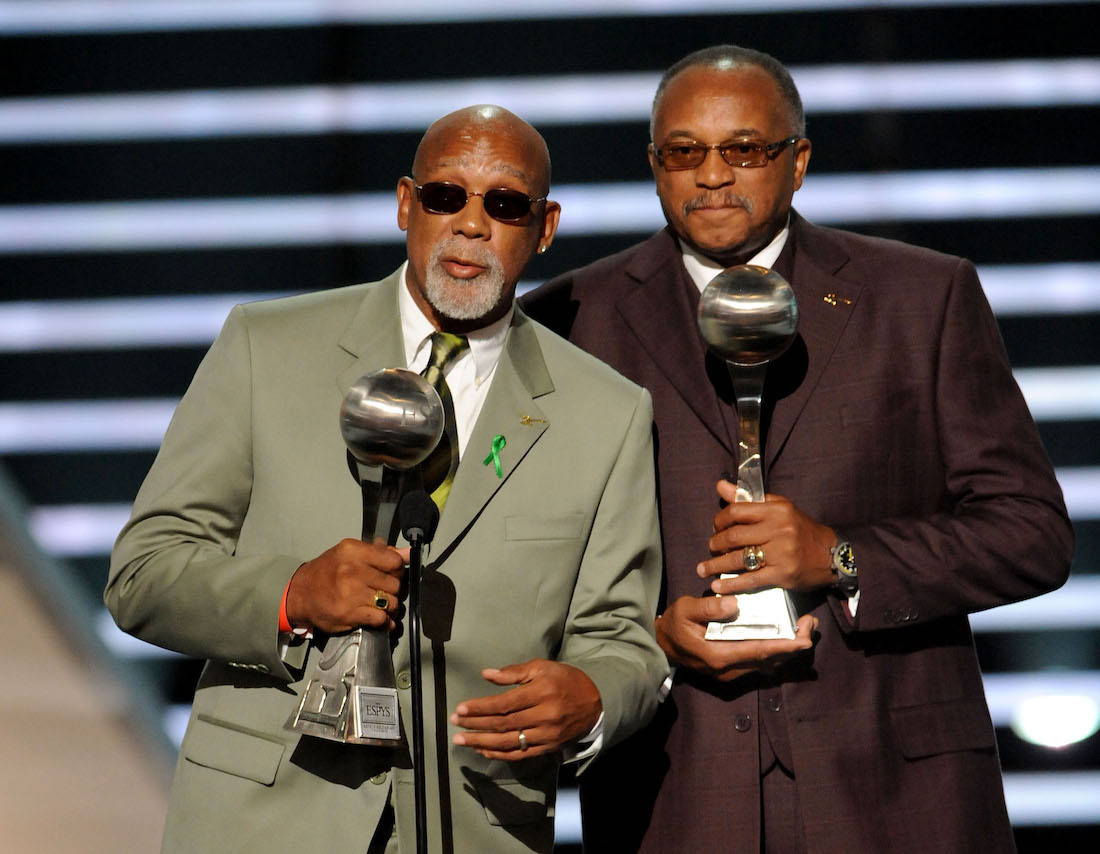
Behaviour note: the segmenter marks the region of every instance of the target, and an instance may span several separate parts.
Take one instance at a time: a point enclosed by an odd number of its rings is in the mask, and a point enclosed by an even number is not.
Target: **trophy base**
[[[713,621],[708,624],[705,634],[706,640],[748,640],[795,639],[797,615],[789,595],[781,588],[768,588],[763,590],[736,595],[739,608],[738,617],[729,621]]]
[[[337,742],[393,747],[403,744],[397,691],[395,687],[388,638],[385,632],[360,628],[345,634],[329,636],[323,650],[314,662],[297,708],[285,724],[285,728],[302,734]]]
[[[285,729],[314,737],[337,742],[389,747],[398,747],[404,743],[401,731],[397,691],[391,688],[363,686],[352,686],[344,681],[337,691],[341,698],[334,708],[325,709],[329,686],[324,686],[317,680],[310,680],[296,711],[285,724]],[[309,709],[306,705],[318,705],[316,710]]]

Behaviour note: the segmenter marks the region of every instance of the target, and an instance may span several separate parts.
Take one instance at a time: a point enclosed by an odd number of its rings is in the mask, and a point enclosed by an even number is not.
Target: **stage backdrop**
[[[0,4],[0,456],[33,507],[29,520],[40,545],[64,562],[78,591],[98,603],[111,547],[179,396],[233,302],[380,278],[403,260],[402,237],[394,222],[394,189],[426,124],[451,109],[477,102],[499,102],[535,123],[549,141],[554,161],[554,197],[564,206],[559,240],[527,271],[531,283],[629,245],[663,225],[645,160],[649,103],[661,69],[689,51],[724,40],[767,50],[792,67],[805,99],[815,154],[796,207],[814,222],[902,239],[970,257],[978,264],[1020,381],[1054,461],[1079,535],[1072,579],[1062,592],[973,618],[1021,851],[1081,841],[1100,828],[1100,630],[1100,270],[1096,242],[1100,176],[1094,130],[1100,87],[1093,4],[901,0],[718,0],[505,2],[404,0],[241,2],[222,0],[44,0]],[[125,639],[101,610],[96,629],[110,649],[153,683],[162,724],[171,740],[181,733],[199,664]],[[558,811],[560,850],[576,850],[579,833],[571,788]]]

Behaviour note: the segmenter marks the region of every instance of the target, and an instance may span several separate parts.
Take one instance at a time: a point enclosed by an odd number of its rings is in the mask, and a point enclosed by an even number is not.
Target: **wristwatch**
[[[854,595],[859,589],[858,572],[851,543],[839,538],[837,544],[830,549],[832,568],[836,574],[836,583],[841,592],[850,597]]]

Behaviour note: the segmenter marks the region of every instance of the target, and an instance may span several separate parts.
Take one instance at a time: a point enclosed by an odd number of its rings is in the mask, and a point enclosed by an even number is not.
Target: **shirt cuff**
[[[584,737],[572,744],[564,746],[562,750],[563,762],[567,764],[582,761],[598,753],[602,746],[604,714],[601,710],[599,718],[590,732]]]

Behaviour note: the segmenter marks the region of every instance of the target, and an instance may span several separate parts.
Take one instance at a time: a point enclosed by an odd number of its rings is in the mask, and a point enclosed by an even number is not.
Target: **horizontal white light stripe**
[[[1100,823],[1100,772],[1082,771],[1060,771],[1056,772],[1013,772],[1004,775],[1005,795],[1011,822],[1018,826],[1093,824]]]
[[[0,34],[116,32],[212,28],[303,26],[354,23],[438,22],[503,19],[529,20],[568,17],[636,15],[643,16],[744,12],[759,14],[797,11],[995,5],[1011,5],[1035,0],[662,0],[558,0],[551,4],[517,3],[513,0],[468,0],[462,4],[447,0],[229,0],[8,0],[0,5]],[[1070,3],[1086,0],[1059,0]]]
[[[647,121],[659,72],[547,76],[541,77],[485,78],[339,86],[287,87],[0,99],[0,143],[119,140],[406,130],[420,132],[438,117],[470,103],[497,103],[537,125]],[[938,63],[815,66],[792,69],[809,115],[882,109],[939,109],[1100,104],[1100,59],[1060,59]]]
[[[1045,630],[1090,629],[1100,627],[1100,575],[1073,575],[1061,589],[1035,598],[970,615],[970,623],[975,632],[1006,632],[1026,630]]]
[[[7,206],[0,208],[0,254],[33,252],[116,251],[181,248],[310,245],[337,243],[399,243],[405,236],[396,226],[395,198],[392,192],[346,195]],[[968,170],[810,176],[795,199],[798,210],[821,224],[946,219],[1024,217],[1096,214],[1100,209],[1100,167],[1063,167],[1057,168]],[[563,205],[560,236],[644,232],[661,228],[665,223],[651,182],[558,185],[550,195]]]
[[[51,505],[33,507],[28,514],[28,525],[33,536],[43,551],[58,557],[77,557],[109,554],[118,534],[129,519],[131,504],[99,504]]]
[[[981,266],[979,270],[984,290],[995,312],[1001,316],[1036,314],[1058,315],[1100,311],[1100,262],[1077,263]]]
[[[207,346],[212,342],[233,305],[286,294],[234,294],[68,300],[0,302],[0,352],[72,351],[76,350],[174,346]],[[1100,312],[1100,263],[986,266],[979,269],[984,289],[995,311],[1001,316]],[[1017,380],[1032,387],[1024,391],[1037,418],[1053,417],[1057,410],[1062,418],[1098,417],[1095,400],[1100,391],[1100,379],[1091,367],[1043,370],[1034,376],[1030,369],[1017,371]],[[522,281],[516,289],[520,295],[538,286],[537,282]]]
[[[111,653],[119,658],[134,659],[166,658],[177,659],[185,658],[180,654],[148,643],[122,631],[117,625],[105,607],[96,614],[95,626],[96,634]]]
[[[1056,470],[1056,475],[1063,492],[1066,505],[1072,519],[1076,521],[1100,520],[1100,467],[1065,467]]]
[[[336,242],[381,243],[402,241],[404,235],[396,226],[396,202],[393,192],[358,195],[199,200],[188,199],[157,202],[128,202],[0,207],[0,252],[115,251],[162,248],[292,245],[309,245]]]
[[[129,517],[131,506],[123,503],[104,504],[41,505],[31,509],[28,522],[31,532],[43,550],[57,557],[89,556],[109,553],[115,538]],[[1070,515],[1075,521],[1100,519],[1100,467],[1058,468],[1056,475],[1063,488]],[[1035,606],[1042,613],[1048,613],[1055,622],[1046,628],[1055,629],[1060,627],[1056,621],[1064,611],[1064,602],[1049,606]],[[1100,600],[1089,598],[1090,606],[1096,616],[1093,625],[1100,625]],[[1096,593],[1095,588],[1086,585],[1082,589],[1088,597]]]
[[[178,748],[181,744],[189,721],[192,708],[190,704],[171,704],[165,708],[162,718],[162,725],[170,741]]]
[[[196,295],[51,301],[23,301],[0,303],[0,352],[70,351],[71,350],[210,345],[234,305],[266,298],[277,294],[227,294],[211,296]]]
[[[0,453],[32,453],[70,451],[122,450],[154,450],[159,447],[169,421],[178,401],[174,399],[136,399],[132,400],[100,400],[21,403],[0,403]]]
[[[1038,421],[1081,419],[1100,419],[1100,367],[1088,366],[1015,369],[1014,375],[1026,399],[1033,417]]]
[[[807,175],[804,185],[795,198],[796,206],[810,218],[824,223],[923,220],[956,220],[972,218],[1000,218],[1024,216],[1053,216],[1089,214],[1100,210],[1100,168],[1091,167],[921,171],[908,173]]]
[[[984,688],[992,719],[996,726],[1010,726],[1015,708],[1024,700],[1033,697],[1047,695],[1082,695],[1100,702],[1100,671],[1038,671],[1040,672],[988,673],[983,675]]]
[[[178,401],[170,398],[157,399],[87,400],[14,403],[0,403],[0,454],[111,450],[156,450]],[[1020,369],[1015,372],[1036,421],[1100,418],[1100,366],[1085,367]],[[1094,478],[1100,481],[1100,469],[1065,469],[1066,472],[1082,471],[1086,473],[1062,485],[1067,490],[1074,490],[1079,509],[1090,508],[1089,513],[1100,513],[1100,498],[1090,499]]]

